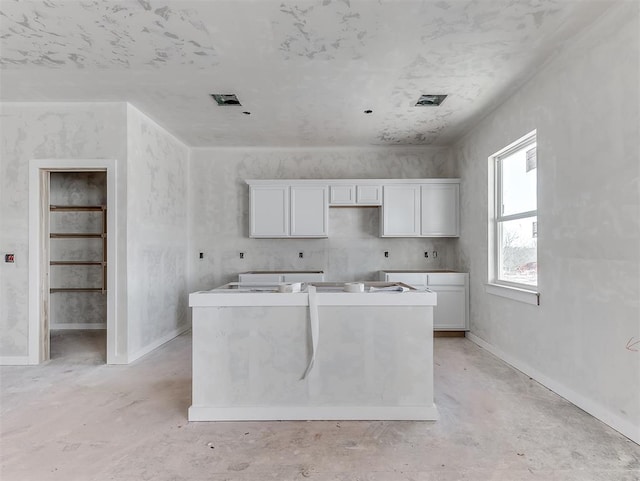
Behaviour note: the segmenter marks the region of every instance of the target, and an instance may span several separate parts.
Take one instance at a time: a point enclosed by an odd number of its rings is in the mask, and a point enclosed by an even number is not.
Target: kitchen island
[[[285,292],[289,286],[244,286],[232,283],[213,290],[191,293],[189,301],[193,311],[193,362],[192,403],[188,415],[190,421],[257,420],[436,420],[438,415],[433,399],[433,309],[437,294],[410,289],[405,292],[378,290],[383,287],[393,288],[400,283],[365,283],[363,292],[343,292],[343,284],[315,283],[304,285],[301,292]]]

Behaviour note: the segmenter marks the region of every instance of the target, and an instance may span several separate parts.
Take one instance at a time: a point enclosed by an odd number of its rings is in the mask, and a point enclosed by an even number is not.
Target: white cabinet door
[[[421,236],[434,237],[455,237],[459,236],[459,184],[445,183],[440,184],[435,183],[431,184],[425,184],[421,186]]]
[[[382,193],[380,185],[367,185],[364,184],[356,186],[356,204],[361,205],[382,205]]]
[[[291,228],[290,233],[292,237],[328,237],[328,190],[327,186],[312,186],[291,185]]]
[[[437,305],[434,309],[434,329],[439,330],[462,330],[466,329],[466,291],[464,286],[433,286],[429,285],[428,288],[437,294]]]
[[[324,282],[324,273],[284,273],[284,282]]]
[[[283,185],[258,185],[250,187],[250,237],[269,237],[273,238],[282,237],[288,237],[290,232],[289,229],[290,215],[289,204],[289,186]]]
[[[330,185],[330,205],[354,205],[356,201],[355,194],[355,185]]]
[[[426,286],[427,282],[427,273],[413,273],[405,272],[403,273],[386,273],[384,280],[386,282],[402,282],[409,285],[413,287],[422,287]]]
[[[439,330],[468,330],[469,308],[468,273],[450,272],[431,272],[427,274],[427,285],[429,289],[437,293],[437,305],[434,309],[434,329]]]
[[[387,185],[383,186],[383,197],[381,227],[381,237],[412,237],[420,235],[420,185],[399,184],[397,185]]]

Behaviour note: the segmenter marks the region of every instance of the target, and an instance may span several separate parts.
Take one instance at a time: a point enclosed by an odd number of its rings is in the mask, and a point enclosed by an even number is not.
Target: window
[[[537,153],[536,130],[493,155],[490,159],[493,176],[493,205],[492,226],[490,226],[490,283],[532,290],[537,286]]]

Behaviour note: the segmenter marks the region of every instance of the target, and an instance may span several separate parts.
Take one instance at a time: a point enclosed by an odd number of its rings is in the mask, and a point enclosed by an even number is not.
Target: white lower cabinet
[[[293,272],[248,272],[239,274],[238,281],[242,283],[269,283],[292,282],[324,282],[324,272],[320,271],[300,271],[296,272],[292,271]]]
[[[466,310],[467,306],[466,297],[466,288],[463,286],[445,286],[429,285],[428,288],[437,294],[437,305],[434,309],[434,330],[467,330],[466,316]]]
[[[380,280],[388,282],[403,282],[417,288],[427,288],[437,293],[437,305],[434,309],[434,329],[443,331],[468,330],[469,326],[469,288],[468,273],[453,272],[387,271],[380,271]]]

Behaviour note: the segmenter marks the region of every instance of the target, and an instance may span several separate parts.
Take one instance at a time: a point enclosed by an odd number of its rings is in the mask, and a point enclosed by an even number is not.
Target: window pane
[[[501,169],[502,181],[502,211],[497,213],[504,216],[524,212],[533,211],[537,209],[536,179],[537,175],[536,152],[536,144],[533,143],[510,155],[500,159],[499,164]]]
[[[537,285],[537,217],[530,217],[522,219],[500,222],[498,227],[499,247],[499,269],[498,276],[500,280],[531,285]]]

